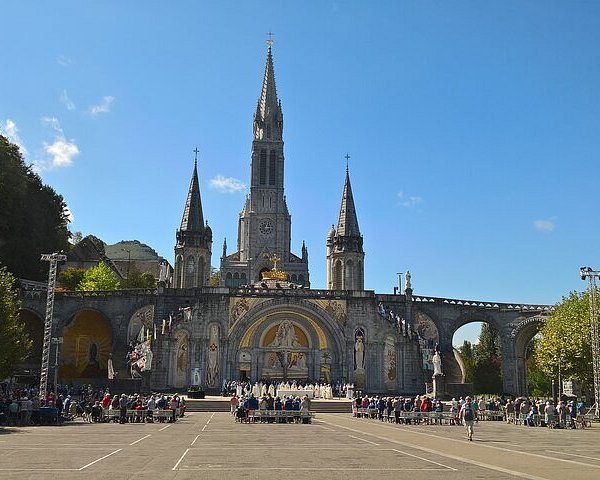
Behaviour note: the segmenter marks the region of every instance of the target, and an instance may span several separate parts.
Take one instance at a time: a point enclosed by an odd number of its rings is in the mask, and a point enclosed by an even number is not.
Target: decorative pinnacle
[[[346,173],[348,173],[349,169],[349,160],[351,157],[347,152],[346,155],[344,157],[346,160]]]

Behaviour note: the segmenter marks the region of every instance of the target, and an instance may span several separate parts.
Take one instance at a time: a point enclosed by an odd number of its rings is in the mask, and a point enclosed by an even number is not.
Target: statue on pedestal
[[[432,358],[434,371],[433,374],[434,376],[439,375],[443,375],[442,366],[442,361],[440,353],[436,351]]]

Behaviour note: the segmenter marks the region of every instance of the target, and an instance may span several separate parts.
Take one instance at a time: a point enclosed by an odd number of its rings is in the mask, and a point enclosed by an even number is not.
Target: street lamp
[[[590,267],[581,267],[580,272],[581,280],[588,280],[588,286],[590,313],[590,330],[591,338],[592,360],[594,386],[595,412],[596,417],[600,417],[600,330],[598,324],[596,301],[596,279],[600,277],[600,272],[594,270]]]
[[[405,272],[398,272],[397,275],[398,275],[399,289],[399,294],[402,294],[402,277],[404,273]]]

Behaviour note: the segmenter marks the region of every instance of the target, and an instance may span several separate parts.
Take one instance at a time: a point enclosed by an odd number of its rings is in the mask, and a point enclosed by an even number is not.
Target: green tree
[[[211,268],[211,273],[209,276],[208,282],[208,286],[213,287],[218,287],[220,283],[220,271],[214,267]]]
[[[69,290],[76,290],[79,285],[83,279],[85,273],[85,269],[69,267],[59,273],[57,279],[59,285]]]
[[[475,362],[473,374],[473,378],[474,388],[477,393],[488,393],[501,394],[503,389],[501,373],[501,353],[502,349],[500,336],[496,329],[491,325],[487,323],[483,323],[477,344],[474,349],[474,356]]]
[[[47,275],[47,264],[40,261],[40,254],[68,249],[69,232],[67,228],[68,222],[68,210],[63,198],[47,185],[43,185],[40,178],[24,161],[18,147],[0,135],[0,260],[15,277],[43,281]]]
[[[470,341],[465,340],[463,344],[459,349],[463,362],[465,369],[465,383],[472,383],[474,378],[475,360],[473,350],[474,350],[472,345]]]
[[[534,356],[536,366],[549,377],[558,378],[559,368],[563,379],[572,378],[578,381],[586,388],[591,388],[593,384],[592,361],[590,330],[589,301],[587,293],[572,292],[557,305],[540,331],[541,338],[536,344]]]
[[[25,331],[24,323],[20,322],[18,314],[19,306],[15,290],[15,279],[3,265],[0,269],[0,380],[10,376],[15,372],[17,365],[25,360],[29,353],[31,347],[31,343]]]
[[[78,291],[89,291],[116,290],[120,288],[120,283],[118,278],[114,272],[104,263],[100,262],[97,266],[86,270],[82,280],[77,288]]]
[[[145,288],[147,289],[156,287],[157,283],[156,279],[151,273],[147,272],[141,272],[136,266],[132,266],[129,272],[128,278],[121,280],[121,288]]]

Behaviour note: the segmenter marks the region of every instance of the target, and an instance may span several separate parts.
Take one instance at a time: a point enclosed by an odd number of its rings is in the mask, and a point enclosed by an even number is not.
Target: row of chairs
[[[172,409],[156,409],[152,411],[144,410],[136,410],[128,409],[126,416],[128,423],[143,423],[150,420],[160,422],[169,422],[180,417],[180,408],[177,408],[174,415]],[[120,420],[120,410],[114,409],[103,409],[103,416],[102,421],[107,422],[115,421],[115,422]]]

